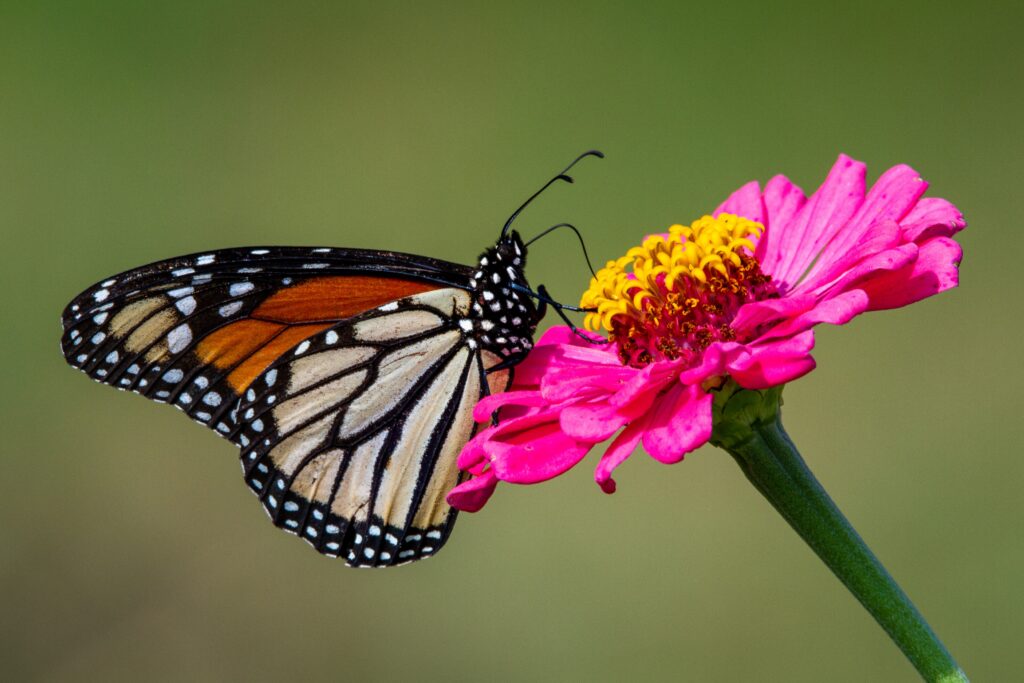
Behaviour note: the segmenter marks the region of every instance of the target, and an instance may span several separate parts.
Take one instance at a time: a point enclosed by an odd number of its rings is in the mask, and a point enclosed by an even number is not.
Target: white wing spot
[[[364,549],[364,554],[366,558],[371,559],[374,557],[375,553],[374,549],[369,547],[368,547]]]
[[[98,325],[103,324],[108,317],[108,313],[105,312],[98,314],[93,317],[93,322]]]
[[[251,423],[252,429],[257,432],[261,432],[264,426],[262,420],[258,419]]]
[[[368,530],[368,534],[371,536],[379,536],[381,533],[381,528],[376,525],[372,525]]]
[[[393,311],[398,309],[398,302],[390,302],[379,307],[379,311],[388,312]]]
[[[230,296],[235,297],[241,296],[253,290],[255,287],[252,282],[246,282],[233,283],[229,288],[229,292]]]
[[[340,533],[340,527],[333,524],[329,524],[325,526],[325,531],[329,534],[336,534]]]
[[[168,295],[174,298],[178,298],[190,295],[194,293],[194,287],[183,287],[168,291]]]
[[[196,260],[196,265],[209,265],[215,261],[215,255],[211,254],[199,256]]]
[[[220,316],[226,318],[231,316],[238,312],[243,307],[243,302],[237,301],[221,306],[218,311]]]
[[[98,332],[90,339],[91,343],[95,345],[100,343],[106,338],[106,334],[102,332]]]
[[[119,358],[118,352],[116,350],[111,352],[106,356],[105,361],[106,363],[113,364],[117,362]]]
[[[302,266],[305,269],[321,269],[326,268],[331,264],[325,263],[307,263]]]
[[[203,402],[208,405],[214,407],[221,405],[222,400],[221,396],[215,392],[208,392],[203,398]]]
[[[284,510],[290,512],[294,512],[298,510],[300,505],[293,501],[289,501],[284,504]]]
[[[196,376],[193,381],[196,386],[200,389],[204,389],[208,386],[209,382],[206,377],[200,376]]]
[[[94,293],[93,297],[96,302],[101,302],[108,298],[109,294],[109,290],[105,289],[101,289]]]
[[[182,298],[177,301],[175,305],[180,312],[185,315],[189,315],[194,312],[196,305],[195,297],[189,296],[188,297]]]
[[[440,539],[441,537],[441,532],[438,530],[432,530],[427,533],[425,537],[435,539]]]
[[[330,330],[325,336],[325,342],[328,344],[335,344],[338,340],[338,334],[334,330]]]
[[[192,268],[183,268],[171,271],[172,276],[179,277],[191,274],[196,271]]]
[[[170,331],[167,335],[168,350],[172,353],[179,353],[188,347],[192,340],[192,331],[188,324],[182,324]]]
[[[103,287],[109,287],[115,284],[116,283],[116,279],[109,279],[101,283],[102,288]]]
[[[271,370],[267,373],[265,378],[265,382],[267,386],[271,386],[275,383],[277,376],[278,372],[276,368]]]
[[[251,254],[256,255],[264,255],[269,253],[269,249],[255,249],[250,251]]]
[[[294,355],[300,355],[304,353],[310,348],[310,343],[307,339],[306,341],[301,342],[295,350]]]

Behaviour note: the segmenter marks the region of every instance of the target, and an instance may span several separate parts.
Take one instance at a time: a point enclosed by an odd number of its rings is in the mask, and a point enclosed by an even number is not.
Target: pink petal
[[[810,329],[819,323],[829,323],[835,325],[844,324],[867,309],[869,302],[867,295],[861,289],[852,289],[848,291],[841,292],[823,300],[811,309],[789,320],[782,322],[763,334],[761,338],[765,340],[785,338],[794,336]]]
[[[899,165],[886,170],[874,185],[857,211],[841,229],[834,232],[830,242],[820,244],[816,250],[821,252],[817,262],[808,277],[812,277],[814,271],[829,268],[834,261],[842,258],[876,226],[887,221],[899,222],[914,206],[927,188],[927,183],[920,178],[916,171],[905,165]]]
[[[940,237],[925,242],[920,246],[917,259],[912,264],[893,272],[885,273],[864,283],[863,288],[870,298],[869,310],[879,310],[901,307],[957,286],[959,281],[959,264],[962,257],[962,249],[954,240],[944,237]]]
[[[621,366],[613,367],[603,365],[593,366],[574,365],[551,369],[543,379],[541,385],[541,392],[546,400],[553,403],[599,395],[607,395],[613,393],[623,386],[635,373],[634,369]]]
[[[675,378],[679,371],[679,367],[677,363],[665,361],[652,363],[639,370],[631,368],[634,374],[611,398],[611,403],[616,406],[624,407],[638,401],[643,402],[648,401],[651,393],[658,393]]]
[[[810,353],[814,345],[814,332],[809,330],[803,333],[790,338],[772,341],[767,343],[747,346],[746,353],[728,364],[729,375],[743,388],[759,390],[781,385],[794,380],[813,370],[816,364]]]
[[[649,416],[649,425],[642,438],[644,447],[651,456],[663,463],[674,463],[682,460],[685,454],[706,443],[711,435],[712,427],[711,394],[705,391],[698,385],[677,385],[659,399],[654,410]]]
[[[790,223],[797,212],[806,203],[806,197],[801,189],[784,176],[779,175],[772,178],[766,185],[763,200],[765,208],[766,230],[757,245],[755,256],[766,273],[775,272],[781,253],[778,246],[779,240],[773,226],[784,226]]]
[[[510,404],[529,407],[539,407],[547,404],[539,392],[532,390],[514,390],[490,395],[480,400],[474,408],[473,415],[475,422],[485,422],[490,420],[493,413],[503,407]]]
[[[822,292],[818,303],[809,310],[782,322],[762,333],[761,339],[769,339],[789,337],[809,329],[818,323],[844,324],[857,315],[867,310],[870,302],[868,296],[862,289],[863,283],[884,273],[899,269],[917,259],[918,249],[915,244],[904,244],[897,248],[888,250],[863,260]]]
[[[639,420],[628,425],[614,440],[602,456],[595,470],[595,480],[605,493],[614,493],[616,489],[616,483],[611,476],[612,472],[632,454],[643,436],[645,421]]]
[[[536,348],[548,345],[556,345],[560,344],[577,345],[587,343],[579,339],[568,326],[562,325],[555,325],[545,331],[535,345]]]
[[[490,440],[484,446],[491,460],[492,468],[498,478],[511,483],[530,484],[548,480],[565,472],[579,462],[586,454],[592,445],[577,442],[563,433],[557,422],[548,422],[519,433],[508,442]]]
[[[585,403],[566,407],[561,411],[559,423],[563,432],[570,437],[579,441],[595,443],[608,439],[626,423],[627,419],[613,407],[605,403],[589,404]]]
[[[788,224],[772,224],[775,239],[779,240],[778,247],[782,255],[772,271],[766,271],[777,282],[786,286],[792,286],[799,280],[824,247],[844,226],[864,200],[865,178],[865,165],[841,154],[825,181],[815,194],[808,200]]]
[[[949,237],[958,232],[966,226],[963,216],[953,204],[944,199],[938,198],[921,198],[914,207],[900,222],[903,228],[905,240],[918,242],[931,237],[940,236]]]
[[[739,333],[750,333],[770,323],[786,318],[792,318],[810,309],[817,303],[818,297],[808,293],[797,292],[788,294],[780,298],[752,302],[741,306],[731,326]]]
[[[755,181],[751,181],[737,190],[714,211],[713,215],[717,216],[721,213],[727,213],[740,216],[764,224],[764,211],[759,184]]]
[[[557,424],[560,408],[546,406],[542,408],[535,408],[528,414],[503,420],[498,425],[487,427],[475,435],[465,446],[458,457],[457,464],[460,469],[467,470],[478,473],[488,465],[491,456],[490,445],[496,442],[510,442],[524,433],[544,425]]]
[[[891,249],[895,249],[905,242],[902,239],[902,229],[899,224],[892,220],[886,220],[876,225],[862,237],[858,243],[823,267],[816,268],[814,273],[802,281],[791,291],[790,296],[805,292],[819,295],[828,289],[834,288],[835,282],[869,260]]]
[[[680,382],[687,385],[696,385],[700,384],[710,377],[727,375],[729,363],[734,363],[751,354],[744,345],[734,342],[714,342],[704,352],[699,364],[681,373],[679,377]]]
[[[474,477],[458,485],[447,494],[446,501],[454,508],[467,512],[477,512],[485,505],[495,490],[498,480],[493,471],[489,470],[482,474]]]

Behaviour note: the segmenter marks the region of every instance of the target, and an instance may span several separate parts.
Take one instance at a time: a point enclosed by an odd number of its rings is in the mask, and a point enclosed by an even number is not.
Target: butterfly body
[[[508,232],[471,267],[397,252],[303,247],[251,247],[196,254],[151,264],[107,279],[77,296],[64,311],[62,349],[68,362],[100,382],[173,405],[239,446],[245,481],[258,496],[275,525],[301,536],[323,554],[342,557],[351,566],[391,566],[434,554],[446,541],[456,516],[443,497],[460,480],[455,458],[475,430],[471,409],[481,397],[508,387],[511,367],[527,355],[544,308],[533,305],[524,272],[526,249],[516,232]]]

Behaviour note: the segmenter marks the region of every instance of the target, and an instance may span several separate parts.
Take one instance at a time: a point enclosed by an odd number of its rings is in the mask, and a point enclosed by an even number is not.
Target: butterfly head
[[[513,359],[525,356],[533,346],[533,334],[543,314],[537,307],[529,295],[529,287],[524,271],[527,250],[519,234],[515,231],[510,231],[501,237],[495,245],[484,252],[480,257],[470,282],[474,295],[473,314],[478,332],[478,340],[483,348],[508,359]]]

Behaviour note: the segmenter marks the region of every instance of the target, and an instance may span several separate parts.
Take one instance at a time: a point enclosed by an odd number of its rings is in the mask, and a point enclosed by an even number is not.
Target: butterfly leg
[[[579,329],[566,315],[565,311],[582,312],[592,312],[592,309],[586,309],[562,304],[552,299],[545,285],[539,285],[536,292],[526,290],[530,295],[535,297],[543,305],[547,304],[551,306],[559,317],[564,321],[574,334],[589,343],[597,345],[603,345],[609,343],[606,339],[594,337]]]

